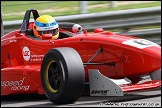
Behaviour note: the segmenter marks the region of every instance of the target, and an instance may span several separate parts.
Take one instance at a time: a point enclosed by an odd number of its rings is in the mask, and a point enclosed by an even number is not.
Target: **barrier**
[[[114,11],[106,12],[94,13],[86,14],[82,14],[66,16],[56,16],[55,18],[58,22],[71,22],[80,24],[83,28],[83,29],[87,29],[89,31],[93,31],[95,27],[96,28],[103,28],[104,30],[115,31],[121,31],[116,33],[121,33],[129,35],[140,36],[140,37],[155,36],[161,39],[161,6],[157,6],[159,7],[143,8],[133,9]],[[4,22],[4,32],[6,33],[16,29],[20,29],[22,22],[22,20],[18,20],[16,21],[12,21]],[[32,18],[30,21],[34,21]],[[134,30],[138,28],[139,30]],[[145,29],[145,28],[149,28],[150,29]],[[156,29],[155,27],[156,25]]]

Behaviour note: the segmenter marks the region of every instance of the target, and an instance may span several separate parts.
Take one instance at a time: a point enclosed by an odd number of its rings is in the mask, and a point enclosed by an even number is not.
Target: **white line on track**
[[[89,104],[101,102],[100,103],[103,101],[107,101],[105,100],[101,100],[97,101],[89,101],[85,102],[87,101],[81,101],[83,102],[79,101],[72,104],[60,105],[56,107],[76,107],[76,105],[80,106],[84,106],[84,107],[88,105],[79,105],[82,104]],[[90,105],[91,107],[93,106],[91,105]],[[96,106],[95,104],[94,106]],[[98,105],[99,107],[99,104]]]
[[[51,103],[48,101],[49,102],[44,102],[40,101],[38,102],[26,102],[18,103],[14,104],[16,103],[12,104],[9,104],[1,105],[1,107],[23,107],[33,105],[35,105],[40,104],[38,105],[42,104]]]
[[[46,102],[40,101],[38,102],[27,102],[17,103],[9,104],[1,105],[1,107],[22,107],[36,105],[40,105],[41,107],[41,104],[47,104],[47,103],[51,104],[51,102],[50,101]],[[84,101],[79,101],[72,104],[60,105],[56,106],[59,107],[65,107],[63,106],[68,107],[74,107],[72,106],[76,107],[74,106],[82,104],[88,104],[97,103],[103,101],[107,101],[105,100],[101,100],[97,101],[86,101],[88,102]],[[82,105],[84,106],[86,105]],[[92,106],[91,104],[90,106]],[[54,105],[55,107],[55,104]]]

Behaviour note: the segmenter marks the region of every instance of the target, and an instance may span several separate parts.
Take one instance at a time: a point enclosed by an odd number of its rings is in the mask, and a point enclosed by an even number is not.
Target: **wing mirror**
[[[94,28],[94,33],[97,33],[105,31],[102,29],[104,28]]]

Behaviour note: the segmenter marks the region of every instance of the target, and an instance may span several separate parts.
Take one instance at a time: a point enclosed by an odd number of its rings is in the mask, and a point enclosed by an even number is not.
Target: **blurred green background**
[[[80,5],[81,1],[1,1],[1,11],[3,15],[3,21],[9,21],[18,20],[22,20],[27,9],[31,9],[32,8],[38,10],[39,14],[41,15],[46,14],[54,16],[62,16],[69,15],[80,14]],[[114,7],[111,7],[110,1],[87,1],[87,13],[102,12],[112,11],[119,10],[127,9],[140,8],[153,7],[157,6],[161,6],[161,1],[117,1]]]

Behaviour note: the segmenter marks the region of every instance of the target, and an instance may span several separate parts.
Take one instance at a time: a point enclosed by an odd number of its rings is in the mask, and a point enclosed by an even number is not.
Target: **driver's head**
[[[38,17],[34,23],[33,30],[35,36],[39,38],[42,38],[42,34],[51,34],[52,35],[52,39],[57,39],[59,37],[58,24],[54,18],[52,16],[48,15],[43,15],[39,17]]]

